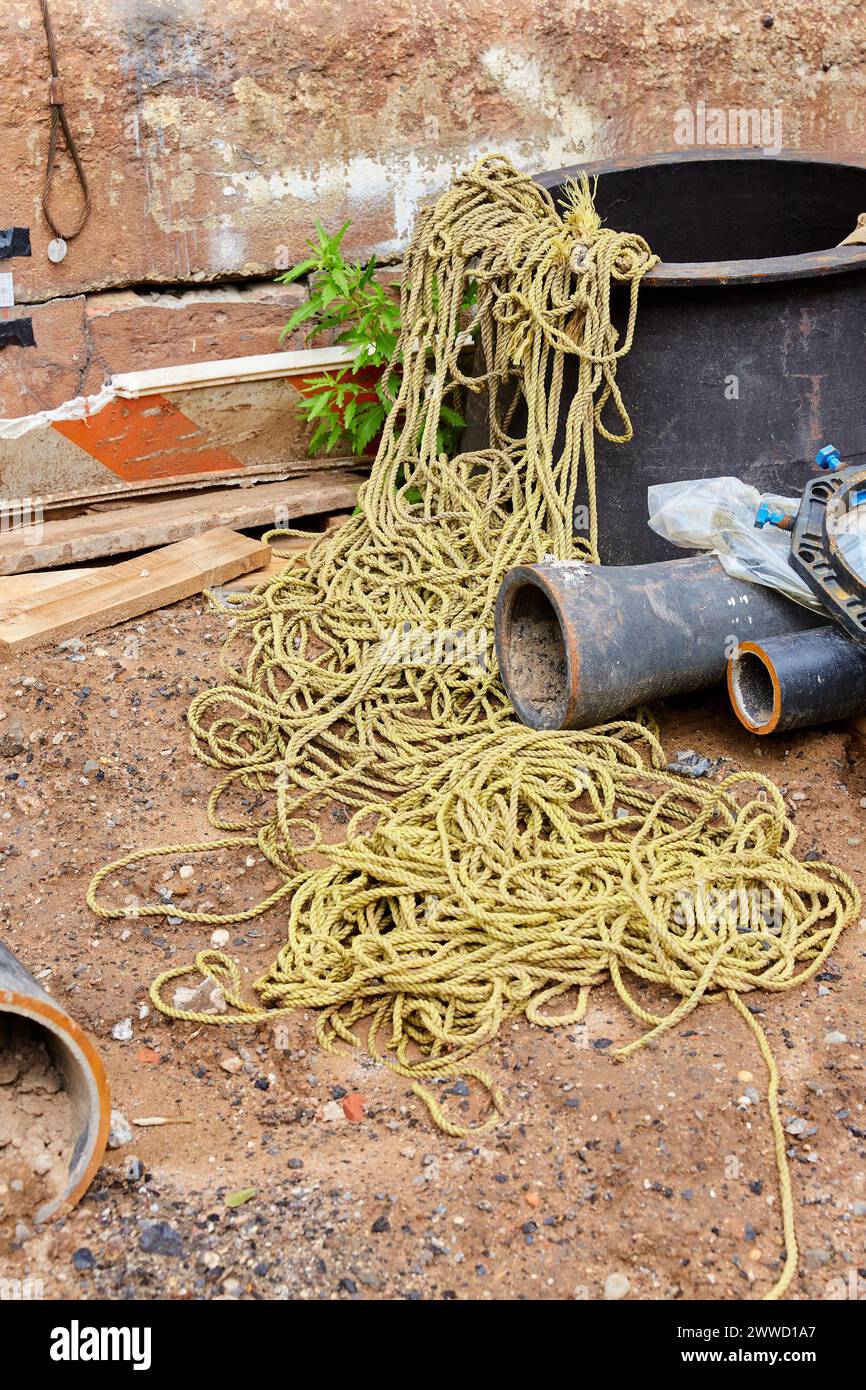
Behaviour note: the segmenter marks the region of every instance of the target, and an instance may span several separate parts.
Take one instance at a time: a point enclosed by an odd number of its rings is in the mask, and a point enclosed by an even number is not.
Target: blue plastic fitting
[[[816,455],[816,461],[821,469],[833,472],[842,466],[842,461],[838,449],[834,446],[828,445],[821,448]]]

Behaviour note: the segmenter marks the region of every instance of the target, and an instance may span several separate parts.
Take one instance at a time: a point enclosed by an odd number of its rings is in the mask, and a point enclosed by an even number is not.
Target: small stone
[[[866,1217],[866,1201],[855,1201],[853,1204],[853,1213],[855,1217]]]
[[[331,1123],[336,1122],[343,1122],[346,1117],[342,1106],[339,1102],[331,1100],[324,1105],[322,1111],[322,1117],[323,1121]]]
[[[118,1110],[111,1110],[110,1122],[107,1146],[111,1149],[116,1149],[132,1141],[133,1131],[126,1117]]]
[[[800,1117],[796,1117],[785,1123],[785,1130],[788,1134],[796,1137],[803,1136],[809,1128],[806,1120]]]
[[[132,1019],[128,1017],[121,1020],[114,1025],[111,1030],[111,1035],[114,1040],[122,1042],[127,1042],[132,1040],[133,1036],[133,1026]]]
[[[742,1083],[751,1083],[754,1079],[753,1073],[747,1070],[742,1070],[737,1072],[737,1079]]]
[[[524,1200],[527,1205],[534,1209],[538,1208],[540,1200],[538,1193],[532,1191],[524,1193]]]
[[[92,1251],[86,1247],[80,1247],[73,1253],[72,1262],[75,1269],[80,1272],[92,1269],[95,1263]]]
[[[241,1071],[243,1064],[241,1058],[234,1054],[229,1054],[222,1058],[219,1063],[221,1069],[231,1075],[236,1075]]]
[[[130,1182],[138,1182],[143,1178],[145,1169],[142,1160],[136,1156],[130,1155],[125,1159],[123,1167],[123,1174],[125,1179]]]
[[[16,716],[12,716],[0,735],[0,758],[12,758],[17,757],[27,751],[27,744],[20,721]]]
[[[373,1233],[384,1233],[390,1231],[390,1223],[387,1217],[383,1215],[377,1218],[373,1223],[371,1229]]]
[[[815,1248],[805,1252],[805,1260],[807,1267],[814,1269],[824,1266],[830,1261],[831,1253],[823,1248]]]
[[[178,875],[180,879],[185,880],[191,879],[195,873],[193,865],[185,864],[178,868]]]
[[[159,1220],[143,1222],[139,1245],[144,1252],[175,1257],[183,1256],[184,1250],[183,1241],[178,1231],[165,1221]]]
[[[615,1272],[608,1275],[604,1284],[604,1300],[609,1301],[619,1301],[627,1296],[631,1287],[630,1282],[626,1275],[620,1272]]]
[[[188,987],[180,986],[175,989],[174,998],[174,1008],[188,1012],[210,1014],[226,1013],[227,1004],[221,987],[210,979],[203,979],[196,987]]]
[[[217,949],[223,950],[230,942],[230,932],[224,928],[216,928],[211,935],[211,944]]]
[[[346,1119],[353,1123],[357,1123],[361,1121],[364,1115],[364,1106],[363,1097],[358,1092],[353,1092],[346,1096],[342,1101],[342,1109]]]
[[[840,1045],[848,1042],[847,1036],[841,1032],[837,1031],[828,1031],[824,1037],[824,1043],[828,1045]]]
[[[53,1161],[49,1153],[44,1152],[37,1154],[32,1163],[32,1169],[35,1174],[39,1176],[46,1176],[51,1170],[53,1166]]]

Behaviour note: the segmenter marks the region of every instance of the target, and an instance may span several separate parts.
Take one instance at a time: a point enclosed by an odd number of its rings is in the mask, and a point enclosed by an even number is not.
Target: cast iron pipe
[[[63,1080],[63,1086],[70,1099],[73,1118],[72,1148],[67,1179],[63,1192],[55,1199],[43,1205],[34,1215],[36,1222],[43,1222],[72,1208],[85,1193],[97,1171],[107,1143],[110,1120],[110,1097],[104,1068],[101,1059],[92,1042],[76,1022],[37,982],[8,948],[0,941],[0,1013],[14,1014],[26,1019],[41,1032],[50,1056]]]
[[[749,731],[761,735],[848,718],[866,711],[866,648],[848,638],[834,623],[806,632],[745,641],[728,661],[727,678],[729,695],[736,716]]]
[[[866,160],[861,156],[834,158],[788,150],[767,158],[761,149],[695,149],[582,165],[596,185],[596,206],[607,227],[642,233],[662,262],[643,279],[634,345],[618,365],[617,382],[634,426],[635,439],[628,447],[596,438],[599,551],[605,565],[648,563],[677,556],[675,547],[646,526],[646,488],[667,481],[735,474],[764,493],[795,496],[816,473],[815,450],[831,439],[850,463],[866,449],[866,393],[863,389],[863,363],[866,358],[866,245],[840,245],[866,206]],[[464,450],[489,447],[485,393],[467,399]],[[568,356],[565,366],[555,453],[564,446],[567,414],[578,384],[579,360]],[[579,169],[563,168],[535,176],[562,210],[568,181]],[[628,287],[613,287],[613,313],[618,328],[627,321]],[[586,497],[582,486],[576,499],[575,532],[587,536]],[[511,433],[518,439],[525,433],[525,409],[519,409]]]
[[[699,556],[638,566],[608,567],[561,561],[517,567],[506,574],[498,594],[495,615],[495,642],[501,678],[519,719],[532,728],[583,728],[610,721],[636,705],[669,695],[705,688],[724,678],[729,651],[752,634],[772,635],[811,628],[822,620],[768,588],[730,577],[715,557]]]

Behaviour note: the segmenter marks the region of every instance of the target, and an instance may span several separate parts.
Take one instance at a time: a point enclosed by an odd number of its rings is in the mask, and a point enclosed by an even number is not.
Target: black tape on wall
[[[4,229],[0,228],[0,260],[16,257],[31,257],[31,248],[29,228],[12,227]]]
[[[10,345],[17,345],[23,347],[30,347],[35,346],[35,340],[32,321],[31,317],[5,321],[0,321],[0,350]]]

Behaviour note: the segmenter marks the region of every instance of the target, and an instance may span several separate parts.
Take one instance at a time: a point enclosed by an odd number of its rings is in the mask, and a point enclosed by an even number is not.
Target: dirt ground
[[[743,1025],[725,1004],[702,1007],[677,1031],[621,1066],[611,1063],[610,1047],[635,1035],[635,1025],[608,986],[593,993],[585,1026],[548,1032],[523,1022],[507,1028],[485,1058],[508,1097],[508,1122],[470,1142],[443,1137],[404,1080],[360,1056],[321,1053],[309,1014],[255,1030],[204,1028],[166,1021],[147,1002],[153,976],[209,944],[210,929],[143,919],[105,925],[90,915],[83,899],[92,871],[133,848],[214,837],[205,810],[213,773],[190,756],[184,715],[191,696],[216,680],[223,617],[193,600],[66,648],[12,659],[0,674],[0,935],[99,1043],[108,1069],[114,1105],[132,1123],[133,1141],[109,1152],[89,1194],[66,1220],[38,1232],[22,1225],[0,1247],[0,1277],[42,1279],[46,1297],[598,1299],[610,1274],[626,1275],[630,1299],[754,1298],[767,1291],[778,1274],[783,1244],[762,1061]],[[782,1072],[783,1118],[806,1121],[789,1143],[801,1254],[793,1298],[866,1296],[866,1112],[865,919],[849,928],[827,969],[803,990],[757,1000]],[[756,742],[735,723],[719,693],[659,711],[666,748],[726,758],[719,771],[755,766],[780,781],[800,830],[799,849],[832,857],[864,883],[866,764],[857,741],[838,728]],[[258,900],[272,879],[262,856],[224,853],[193,859],[193,875],[177,873],[185,858],[155,860],[113,889],[118,894],[165,894],[221,912]],[[283,939],[278,911],[232,932],[231,951],[250,980],[268,964]],[[444,1098],[461,1120],[479,1114],[480,1101],[446,1082]],[[338,1102],[354,1091],[363,1095],[364,1117],[351,1123]],[[132,1039],[115,1040],[111,1029],[131,1018]],[[225,1197],[243,1188],[256,1194],[234,1208]],[[134,1121],[157,1115],[175,1122],[139,1128]]]

